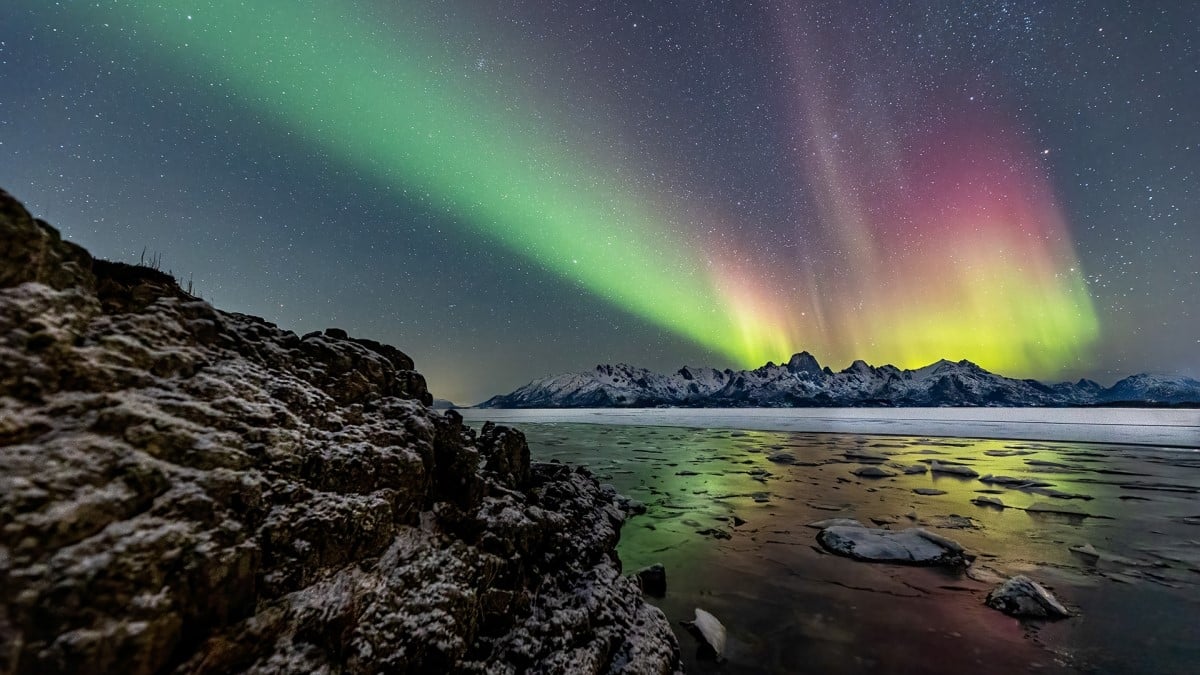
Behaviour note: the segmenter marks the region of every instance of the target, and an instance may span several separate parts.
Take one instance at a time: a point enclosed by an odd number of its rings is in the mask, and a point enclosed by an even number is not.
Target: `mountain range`
[[[1189,377],[1140,374],[1128,377],[1107,388],[1087,378],[1075,382],[1045,383],[1031,379],[1014,379],[992,373],[967,360],[952,362],[945,359],[916,370],[903,370],[891,365],[875,367],[859,360],[838,373],[820,365],[813,355],[803,351],[779,366],[771,362],[752,370],[740,370],[684,367],[668,375],[624,364],[596,366],[593,370],[540,378],[506,395],[495,396],[478,406],[489,408],[665,407],[767,407],[980,406],[1051,407],[1110,405],[1200,406],[1200,381]]]

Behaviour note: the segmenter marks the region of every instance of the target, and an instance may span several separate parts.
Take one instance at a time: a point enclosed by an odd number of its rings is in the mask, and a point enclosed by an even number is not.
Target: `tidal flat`
[[[627,574],[654,563],[666,565],[667,593],[651,600],[664,611],[679,635],[689,673],[1016,673],[1192,673],[1200,661],[1200,451],[1147,446],[836,433],[816,433],[521,422],[535,461],[581,464],[647,509],[625,523],[619,552]],[[976,559],[966,570],[859,562],[823,551],[809,522],[850,517],[874,527],[897,529],[919,526],[959,542]],[[986,594],[1003,579],[1024,573],[1050,589],[1075,615],[1055,622],[1016,619],[983,605]],[[696,640],[679,625],[698,607],[715,614],[729,631],[724,664],[703,657]],[[934,464],[968,467],[977,477],[930,472]],[[470,411],[472,420],[498,411]]]

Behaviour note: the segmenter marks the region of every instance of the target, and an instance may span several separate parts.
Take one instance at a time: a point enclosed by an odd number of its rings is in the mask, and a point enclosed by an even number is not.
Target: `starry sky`
[[[751,368],[805,349],[836,370],[857,359],[908,367],[962,357],[1004,374],[1054,380],[1088,376],[1106,384],[1130,372],[1200,373],[1200,1],[1034,0],[561,2],[553,0],[102,0],[6,0],[0,28],[0,185],[96,255],[135,263],[146,249],[221,308],[255,314],[301,333],[331,326],[394,344],[413,355],[436,395],[469,404],[544,375],[621,361],[667,371],[685,364]]]

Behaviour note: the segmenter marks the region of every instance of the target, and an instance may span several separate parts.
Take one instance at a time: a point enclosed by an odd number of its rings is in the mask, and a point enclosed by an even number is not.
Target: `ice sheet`
[[[604,409],[464,409],[460,411],[468,421],[491,420],[507,424],[534,423],[584,423],[807,432],[822,432],[1112,443],[1200,449],[1200,409],[1089,408],[866,408],[724,409],[718,408],[684,409],[671,408],[625,409],[608,408]]]

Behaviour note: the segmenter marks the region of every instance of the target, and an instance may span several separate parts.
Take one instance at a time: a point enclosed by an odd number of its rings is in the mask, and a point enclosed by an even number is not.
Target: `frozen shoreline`
[[[586,466],[602,481],[646,507],[622,529],[619,554],[626,571],[662,563],[668,578],[666,594],[653,600],[676,628],[687,673],[792,675],[801,662],[811,671],[840,675],[911,670],[936,675],[1037,673],[1183,673],[1195,671],[1195,625],[1200,624],[1200,541],[1196,541],[1200,469],[1196,452],[1101,444],[779,432],[599,424],[522,422],[533,460]],[[966,572],[855,561],[827,554],[810,522],[845,517],[893,531],[917,526],[953,541],[978,557]],[[1078,617],[1053,623],[1021,623],[985,605],[983,600],[1002,580],[1023,574],[1047,588]],[[698,607],[715,614],[728,630],[728,661],[718,666],[695,655],[695,639],[678,628]],[[954,462],[976,474],[935,472],[938,463]]]
[[[489,420],[507,424],[536,423],[576,423],[807,432],[980,438],[1043,441],[1110,443],[1200,449],[1200,409],[1111,408],[732,408],[652,408],[638,409],[604,408],[600,409],[463,409],[459,411],[470,422]]]

